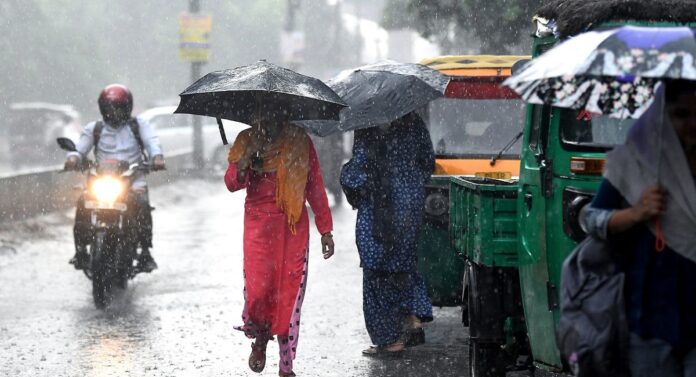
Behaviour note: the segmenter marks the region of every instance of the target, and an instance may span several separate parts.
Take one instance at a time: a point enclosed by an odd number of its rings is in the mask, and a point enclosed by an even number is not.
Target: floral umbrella
[[[503,83],[517,92],[526,102],[576,109],[582,109],[592,113],[606,114],[618,118],[639,118],[652,103],[657,86],[662,79],[696,80],[696,41],[693,29],[686,27],[646,27],[627,26],[611,30],[587,32],[567,40],[526,65],[520,72]]]

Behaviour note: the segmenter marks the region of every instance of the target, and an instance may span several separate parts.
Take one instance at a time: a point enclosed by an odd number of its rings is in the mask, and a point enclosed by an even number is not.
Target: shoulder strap
[[[147,157],[145,148],[141,136],[139,132],[139,124],[136,118],[132,118],[132,119],[128,121],[128,125],[136,140],[142,153]],[[95,149],[97,146],[105,124],[103,121],[97,121],[93,130],[93,135]]]
[[[96,150],[104,125],[103,121],[97,121],[95,124],[93,131],[93,136],[94,142],[93,144]]]
[[[146,152],[143,141],[139,132],[139,123],[136,118],[132,118],[128,123],[129,126],[131,131],[136,139],[142,153],[145,154]]]

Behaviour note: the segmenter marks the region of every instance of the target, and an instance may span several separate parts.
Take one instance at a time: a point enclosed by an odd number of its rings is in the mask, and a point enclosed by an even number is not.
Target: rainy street
[[[0,307],[0,377],[176,377],[203,376],[508,377],[633,376],[696,377],[696,129],[696,0],[236,0],[101,1],[0,0]]]
[[[72,254],[72,208],[18,222],[0,224],[0,318],[0,376],[253,376],[246,364],[251,342],[232,327],[241,323],[242,297],[242,226],[244,193],[229,194],[221,182],[185,180],[154,188],[151,193],[155,224],[153,253],[160,267],[153,274],[137,276],[105,311],[98,310],[93,306],[90,281],[66,262]],[[360,351],[370,345],[362,315],[361,272],[354,240],[355,213],[346,206],[333,210],[335,226],[336,255],[326,262],[321,258],[316,231],[312,228],[308,290],[303,312],[301,336],[294,372],[301,376],[468,376],[466,343],[467,331],[460,324],[460,308],[435,308],[435,321],[426,325],[427,344],[410,349],[399,360],[376,360],[363,357]],[[277,344],[271,341],[268,351],[268,362],[262,375],[277,375]]]

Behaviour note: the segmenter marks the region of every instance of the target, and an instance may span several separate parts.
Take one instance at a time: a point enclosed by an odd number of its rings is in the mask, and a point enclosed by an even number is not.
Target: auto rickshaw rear
[[[420,239],[419,254],[419,266],[426,280],[431,299],[435,305],[448,306],[459,305],[462,300],[462,280],[464,265],[461,252],[452,242],[448,230],[450,219],[449,178],[453,176],[476,176],[509,179],[519,174],[519,142],[524,122],[524,105],[515,93],[499,85],[510,75],[514,65],[529,58],[525,56],[500,56],[480,55],[476,56],[447,56],[425,59],[422,63],[450,77],[451,81],[443,98],[431,102],[424,115],[436,153],[436,167],[431,181],[427,188],[425,215],[425,225]]]

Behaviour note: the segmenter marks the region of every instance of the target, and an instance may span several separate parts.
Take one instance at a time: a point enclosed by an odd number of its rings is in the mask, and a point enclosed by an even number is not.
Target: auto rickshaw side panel
[[[426,187],[426,194],[430,200],[437,200],[441,201],[440,205],[444,206],[442,213],[437,214],[425,213],[425,220],[422,228],[417,252],[418,256],[418,267],[425,280],[431,302],[437,306],[453,306],[461,304],[462,292],[461,284],[464,271],[464,261],[456,252],[448,231],[449,208],[448,204],[449,190],[449,177],[440,177],[434,176]]]
[[[496,267],[510,267],[518,265],[517,239],[517,221],[516,214],[517,182],[512,180],[499,180],[486,178],[468,177],[452,177],[450,183],[450,237],[454,240],[455,250],[467,259],[481,265]]]

